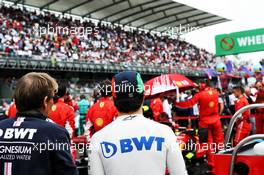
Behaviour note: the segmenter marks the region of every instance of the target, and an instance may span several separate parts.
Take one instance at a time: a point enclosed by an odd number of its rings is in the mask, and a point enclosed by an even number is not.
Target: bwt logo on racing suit
[[[162,151],[162,147],[165,141],[165,139],[161,137],[157,137],[153,136],[147,137],[143,136],[139,138],[135,138],[121,139],[119,142],[120,148],[120,152],[121,154],[125,153],[129,153],[135,150],[138,151],[142,151],[143,149],[148,151],[154,149],[156,149],[156,151]],[[102,152],[104,157],[106,158],[110,158],[116,154],[118,150],[118,146],[116,144],[104,141],[100,143]]]
[[[26,128],[28,129],[22,128],[7,128],[5,131],[1,129],[0,130],[0,138],[9,139],[25,139],[25,138],[27,135],[27,138],[26,139],[31,140],[32,140],[34,135],[37,131],[37,129],[30,129]]]

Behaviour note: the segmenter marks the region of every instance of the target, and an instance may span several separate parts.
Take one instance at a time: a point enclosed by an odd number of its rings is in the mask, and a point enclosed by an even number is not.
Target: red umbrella
[[[166,74],[154,78],[150,80],[145,83],[145,96],[149,98],[149,97],[153,97],[165,92],[175,91],[176,92],[175,90],[179,90],[183,91],[195,87],[195,85],[191,80],[184,76],[180,74]]]

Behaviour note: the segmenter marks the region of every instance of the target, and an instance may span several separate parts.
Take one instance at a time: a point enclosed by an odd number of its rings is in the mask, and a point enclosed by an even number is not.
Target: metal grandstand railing
[[[89,62],[83,61],[57,61],[55,62],[50,59],[35,59],[31,57],[15,57],[2,55],[0,58],[0,69],[15,69],[34,70],[59,71],[82,72],[88,72],[95,73],[99,72],[104,73],[114,73],[127,70],[131,70],[139,72],[142,74],[148,74],[150,75],[172,73],[179,73],[188,76],[195,76],[200,77],[205,76],[205,70],[192,70],[173,67],[147,66],[149,65],[136,66],[124,65],[116,63],[114,64],[97,64]]]

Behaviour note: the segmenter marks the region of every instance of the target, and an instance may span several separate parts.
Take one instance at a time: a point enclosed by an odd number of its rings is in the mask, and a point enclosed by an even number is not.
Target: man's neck
[[[118,117],[126,115],[143,115],[143,112],[141,107],[138,111],[126,113],[119,112],[118,115]]]
[[[58,101],[64,102],[64,97],[61,97],[61,99],[60,97]]]

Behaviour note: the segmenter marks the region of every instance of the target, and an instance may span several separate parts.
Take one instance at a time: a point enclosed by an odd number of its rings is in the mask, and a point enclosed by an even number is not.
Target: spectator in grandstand
[[[63,128],[46,120],[49,112],[53,104],[53,100],[58,86],[55,80],[46,73],[28,73],[18,80],[14,95],[18,112],[16,118],[7,119],[0,121],[0,130],[4,133],[9,133],[8,137],[1,134],[0,139],[2,147],[9,148],[15,147],[19,149],[16,151],[1,152],[1,157],[14,157],[11,162],[8,162],[4,159],[0,159],[0,174],[12,174],[21,175],[25,174],[30,175],[55,175],[77,175],[78,173],[76,167],[73,162],[70,151],[70,140],[68,132]],[[47,148],[47,143],[55,145],[56,144],[63,145],[63,147],[56,147],[51,151],[52,148],[46,149],[40,150],[37,145],[41,144]],[[17,157],[18,153],[23,156]],[[21,133],[19,134],[13,134],[15,133]],[[26,150],[32,150],[30,151],[24,151]]]
[[[251,126],[249,118],[250,116],[250,110],[246,110],[242,115],[242,120],[241,118],[238,122],[237,120],[236,126],[237,128],[235,136],[234,145],[236,145],[243,139],[249,135],[251,130]],[[235,96],[237,99],[235,102],[235,110],[236,112],[240,109],[248,105],[250,105],[249,104],[245,96],[244,95],[245,92],[243,87],[241,86],[237,86],[233,88],[233,92]]]
[[[148,64],[149,65],[170,66],[185,68],[199,69],[213,67],[215,63],[213,55],[186,42],[178,39],[173,39],[166,36],[159,36],[152,34],[138,31],[130,32],[124,30],[119,27],[114,27],[109,25],[105,25],[99,22],[97,26],[90,21],[84,21],[63,17],[57,17],[53,14],[48,12],[31,12],[26,10],[26,8],[21,9],[17,9],[10,7],[2,6],[0,13],[2,20],[0,24],[3,27],[5,32],[0,37],[0,47],[7,55],[30,56],[38,56],[42,58],[52,58],[53,66],[56,66],[58,61],[65,60],[82,60],[95,63],[108,64],[117,63],[124,66]],[[39,33],[42,27],[46,28],[51,27],[56,28],[57,26],[66,27],[91,27],[95,29],[90,35],[71,34],[57,30],[53,32],[43,34]]]
[[[48,115],[50,119],[56,123],[57,124],[63,127],[67,127],[66,128],[72,137],[73,136],[75,129],[75,115],[73,107],[68,105],[64,101],[67,94],[67,88],[65,84],[60,84],[58,90],[58,92],[54,95],[56,95],[54,101],[55,102],[52,107],[51,110]]]
[[[143,116],[142,108],[144,97],[144,85],[140,75],[135,72],[123,72],[114,76],[113,81],[114,97],[114,102],[119,114],[116,120],[100,131],[93,136],[91,142],[91,149],[92,147],[90,158],[91,174],[96,175],[122,175],[126,174],[135,175],[144,175],[148,174],[157,175],[164,175],[167,166],[171,175],[187,175],[187,173],[181,151],[177,142],[176,143],[177,138],[171,129],[167,126],[158,123],[148,119]],[[116,87],[126,87],[118,91]]]
[[[84,129],[86,124],[86,116],[88,108],[90,107],[90,103],[87,101],[86,96],[82,94],[80,97],[80,101],[78,103],[79,111],[80,119],[79,117],[79,122],[78,135],[82,135],[84,133]]]
[[[105,80],[100,83],[98,88],[101,96],[98,101],[89,108],[86,115],[86,131],[85,135],[89,138],[90,137],[96,132],[100,130],[112,122],[117,115],[117,111],[116,107],[115,107],[111,97],[112,96],[112,92],[111,81],[107,80]]]
[[[215,144],[219,145],[223,144],[224,139],[222,129],[222,127],[219,115],[218,97],[219,97],[218,91],[212,88],[211,89],[209,82],[204,82],[200,83],[200,92],[196,94],[195,94],[193,98],[183,102],[176,102],[175,105],[182,108],[189,108],[193,106],[198,103],[199,105],[199,111],[200,117],[199,126],[200,134],[200,138],[207,138],[205,139],[200,139],[206,142],[206,139],[208,145]],[[208,148],[207,153],[208,165],[213,168],[214,168],[214,157],[212,152],[213,152],[212,148]]]

